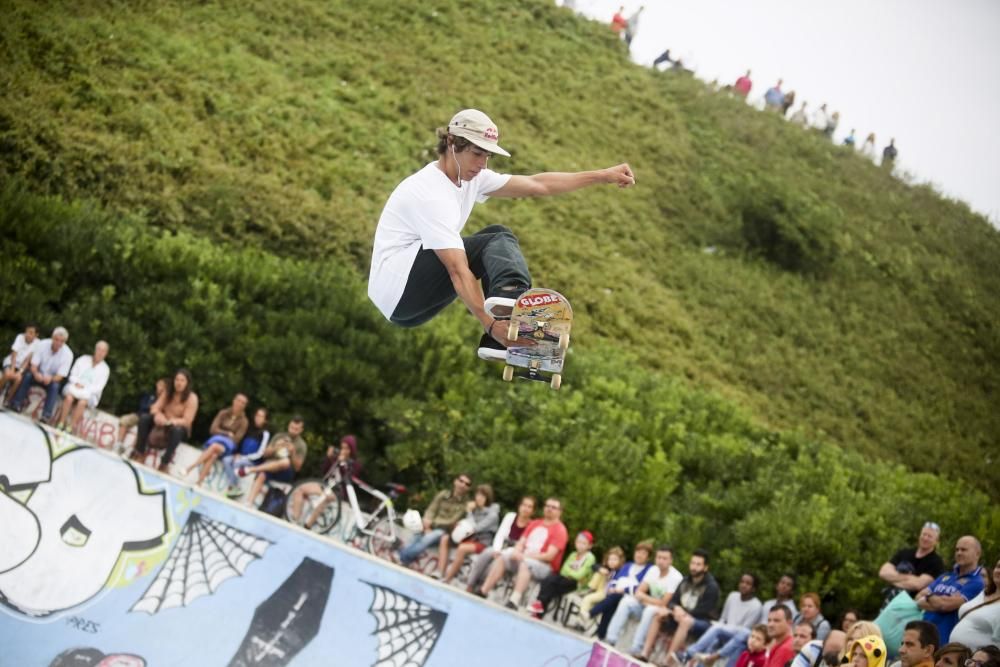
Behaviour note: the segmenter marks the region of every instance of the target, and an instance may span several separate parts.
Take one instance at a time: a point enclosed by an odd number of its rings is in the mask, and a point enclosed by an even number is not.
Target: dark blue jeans
[[[507,227],[500,225],[491,225],[468,237],[463,238],[470,269],[475,277],[481,281],[485,297],[500,296],[515,298],[531,286],[531,277],[516,237]],[[392,315],[391,321],[400,326],[413,327],[427,322],[456,299],[457,294],[447,270],[433,250],[421,249],[413,262],[403,294]]]
[[[609,593],[606,597],[591,608],[590,614],[591,619],[601,613],[601,618],[598,624],[596,633],[598,638],[605,639],[609,624],[620,602],[624,596],[620,593]]]
[[[46,422],[51,419],[58,403],[62,382],[53,382],[44,388],[46,392],[46,397],[43,408],[42,417]],[[22,410],[27,401],[29,391],[34,382],[34,378],[31,370],[26,370],[23,377],[23,380],[14,397],[12,406],[18,411]]]

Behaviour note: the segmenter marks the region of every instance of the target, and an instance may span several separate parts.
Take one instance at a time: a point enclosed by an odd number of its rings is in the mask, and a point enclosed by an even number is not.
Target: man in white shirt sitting
[[[627,163],[601,170],[570,173],[551,172],[527,176],[499,174],[486,167],[491,155],[511,155],[500,146],[497,126],[482,112],[471,108],[457,113],[445,128],[438,129],[438,158],[402,181],[391,194],[383,210],[375,234],[368,290],[368,295],[386,318],[400,326],[411,327],[426,323],[458,296],[485,330],[479,347],[504,348],[506,326],[486,310],[485,297],[515,298],[532,285],[527,265],[515,235],[504,225],[492,225],[466,238],[460,235],[476,203],[483,203],[490,197],[535,197],[566,193],[597,184],[634,185],[635,179]]]
[[[36,383],[45,389],[46,396],[41,417],[43,421],[50,422],[58,402],[60,390],[73,362],[73,352],[66,343],[68,339],[68,331],[62,326],[54,328],[50,339],[43,340],[34,351],[30,363],[30,370],[24,374],[24,378],[13,399],[10,407],[19,412],[26,406],[30,388]]]
[[[645,631],[657,610],[666,608],[683,579],[683,575],[673,565],[673,549],[668,546],[658,546],[655,557],[655,568],[650,569],[634,594],[625,596],[619,604],[609,625],[606,640],[611,646],[615,646],[628,620],[634,617],[640,617],[640,625],[636,633],[640,641],[645,637]]]
[[[94,408],[98,405],[104,388],[109,378],[110,370],[105,360],[109,349],[108,343],[102,340],[97,343],[93,355],[84,355],[77,359],[71,370],[69,379],[63,391],[64,399],[56,424],[58,428],[69,429],[75,434],[79,432],[84,410],[87,406]],[[72,412],[72,419],[67,422]]]

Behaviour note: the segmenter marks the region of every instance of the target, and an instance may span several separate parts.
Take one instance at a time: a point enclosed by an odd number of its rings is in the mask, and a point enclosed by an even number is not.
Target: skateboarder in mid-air
[[[381,214],[375,234],[368,295],[387,319],[400,326],[413,327],[430,320],[458,296],[485,329],[479,346],[503,350],[507,327],[486,310],[485,297],[515,298],[531,286],[531,277],[516,237],[507,227],[493,224],[468,237],[460,236],[474,205],[493,197],[529,197],[561,194],[598,184],[614,184],[624,188],[636,183],[628,163],[600,170],[570,173],[552,172],[528,176],[499,174],[487,168],[487,160],[495,154],[509,157],[509,153],[498,145],[499,135],[496,125],[481,111],[470,109],[457,112],[446,128],[438,129],[438,158],[402,181],[391,194]]]

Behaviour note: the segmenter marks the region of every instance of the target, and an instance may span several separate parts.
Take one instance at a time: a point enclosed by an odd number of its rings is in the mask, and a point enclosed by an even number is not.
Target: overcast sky
[[[805,100],[811,110],[824,103],[841,114],[837,141],[854,127],[861,140],[870,132],[876,133],[878,154],[892,136],[900,153],[896,164],[952,197],[961,198],[1000,227],[1000,0],[841,0],[832,3],[806,0],[575,0],[579,12],[606,23],[622,3],[627,17],[642,5],[646,6],[632,46],[632,57],[637,63],[648,64],[667,47],[702,79],[731,83],[747,69],[752,69],[751,101],[783,77],[783,90],[796,90],[797,105]]]

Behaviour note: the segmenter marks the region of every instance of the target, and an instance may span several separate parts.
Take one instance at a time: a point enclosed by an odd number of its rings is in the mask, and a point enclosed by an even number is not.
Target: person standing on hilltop
[[[611,22],[611,28],[614,33],[618,35],[622,35],[623,31],[627,29],[628,25],[628,21],[624,15],[625,7],[621,5],[619,9],[613,16]]]
[[[637,33],[640,21],[641,15],[644,10],[644,6],[640,6],[638,10],[628,17],[624,31],[626,44],[630,47],[631,43],[635,37]]]
[[[504,225],[491,225],[468,237],[460,235],[475,205],[493,197],[535,197],[561,194],[600,184],[614,184],[624,189],[636,183],[631,168],[626,163],[600,170],[573,172],[550,172],[531,175],[505,175],[490,170],[486,165],[492,155],[510,156],[499,144],[499,129],[486,114],[471,108],[456,113],[446,128],[438,129],[437,159],[402,181],[389,196],[376,228],[367,294],[383,315],[393,323],[405,327],[414,327],[429,321],[458,296],[484,329],[479,348],[504,349],[507,326],[486,310],[484,296],[514,299],[531,286],[531,278],[516,236]]]
[[[752,88],[751,74],[751,70],[748,69],[745,74],[737,79],[734,86],[734,90],[741,96],[745,98],[748,96]]]
[[[894,137],[887,146],[883,150],[881,167],[891,171],[898,153],[898,151],[894,144]]]
[[[780,112],[783,103],[785,99],[785,96],[781,89],[781,87],[783,80],[779,79],[776,85],[767,90],[764,97],[766,106],[767,109]]]

